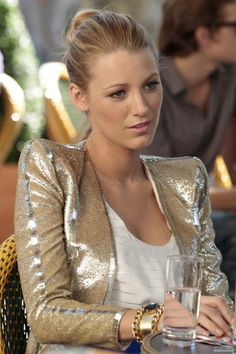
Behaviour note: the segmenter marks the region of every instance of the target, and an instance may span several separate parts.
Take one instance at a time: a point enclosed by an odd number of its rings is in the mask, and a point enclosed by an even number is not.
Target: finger
[[[179,328],[195,328],[196,324],[196,322],[192,315],[191,317],[190,315],[187,317],[171,317],[165,316],[164,319],[164,326],[167,326]]]
[[[198,335],[209,336],[209,331],[208,331],[204,328],[202,326],[198,325],[197,328],[197,333]]]
[[[231,329],[230,328],[225,321],[222,322],[222,318],[217,321],[217,316],[214,318],[215,320],[216,321],[212,320],[212,318],[205,314],[201,312],[199,316],[198,323],[207,330],[211,333],[217,336],[221,336],[224,334],[229,333],[227,332]]]
[[[164,316],[164,317],[181,318],[185,318],[192,317],[192,315],[189,311],[185,309],[181,309],[175,310],[174,311],[170,309],[169,309],[165,311]]]
[[[185,308],[179,301],[172,297],[169,298],[168,296],[168,300],[166,297],[165,302],[165,307],[167,308],[171,308],[176,309]]]
[[[201,299],[200,304],[203,305],[207,305],[213,308],[217,308],[227,322],[230,323],[232,322],[233,314],[232,310],[230,308],[226,303],[223,297],[219,296],[201,296]]]
[[[197,323],[197,321],[195,317],[180,303],[176,300],[172,298],[166,302],[164,315],[164,319],[163,321],[165,326],[184,327],[195,327]]]
[[[222,315],[221,310],[220,312],[218,308],[213,308],[207,305],[203,305],[200,310],[201,311],[199,312],[204,314],[210,319],[220,326],[229,328],[229,324]]]

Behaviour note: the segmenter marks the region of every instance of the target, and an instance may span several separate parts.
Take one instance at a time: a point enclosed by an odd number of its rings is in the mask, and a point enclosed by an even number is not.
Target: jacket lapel
[[[183,165],[180,174],[175,162],[174,166],[172,161],[163,160],[150,163],[147,164],[147,168],[150,173],[150,177],[153,181],[157,193],[165,216],[171,228],[173,233],[179,241],[181,252],[187,254],[196,252],[197,246],[197,235],[198,231],[194,224],[194,215],[198,213],[194,213],[194,202],[195,188],[194,190],[195,183],[191,176],[187,176],[183,181]],[[197,221],[196,225],[198,225]]]
[[[113,241],[111,228],[109,220],[102,196],[99,184],[92,166],[85,152],[85,158],[83,172],[79,185],[80,207],[80,216],[78,226],[78,239],[80,244],[86,245],[86,249],[83,256],[86,261],[86,271],[84,274],[84,278],[88,282],[89,278],[93,289],[91,301],[99,302],[104,299],[111,283],[111,279],[114,275],[115,264],[115,260],[112,243]],[[89,292],[85,291],[86,301],[90,301],[87,297],[88,293]],[[83,293],[80,292],[80,297],[83,297]],[[82,277],[80,282],[83,282]],[[82,285],[82,292],[84,288]]]

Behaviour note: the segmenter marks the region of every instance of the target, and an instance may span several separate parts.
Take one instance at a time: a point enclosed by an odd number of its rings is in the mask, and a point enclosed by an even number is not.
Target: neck
[[[123,147],[118,146],[108,142],[104,144],[104,141],[100,142],[96,139],[93,138],[92,134],[87,140],[86,147],[90,160],[97,175],[99,179],[104,179],[123,184],[126,184],[135,180],[139,178],[143,178],[145,175],[141,161],[139,157],[139,152],[127,149]]]
[[[193,87],[198,85],[208,80],[210,75],[214,72],[218,65],[214,62],[210,61],[207,57],[202,54],[197,52],[187,57],[174,57],[174,62],[184,81],[187,87]]]

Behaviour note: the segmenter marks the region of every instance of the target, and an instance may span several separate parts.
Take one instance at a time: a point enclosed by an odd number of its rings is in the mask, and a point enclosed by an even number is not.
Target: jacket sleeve
[[[55,170],[52,152],[39,140],[35,140],[24,147],[19,161],[18,178],[15,211],[15,228],[18,263],[22,288],[27,310],[27,315],[32,334],[39,343],[57,343],[75,345],[101,345],[111,348],[119,348],[118,339],[118,329],[119,321],[124,310],[118,307],[95,304],[89,304],[81,303],[73,299],[71,274],[65,244],[63,215],[66,207],[64,199],[63,189],[58,180],[58,174],[66,172]]]
[[[222,257],[220,252],[216,246],[214,241],[215,235],[211,218],[211,208],[210,201],[208,193],[208,178],[207,173],[204,166],[200,160],[198,160],[199,164],[196,180],[197,180],[197,194],[200,222],[200,232],[199,255],[204,259],[204,263],[203,286],[202,293],[205,295],[218,295],[224,297],[225,301],[232,307],[233,303],[228,294],[229,287],[227,279],[224,273],[221,272],[220,267]]]

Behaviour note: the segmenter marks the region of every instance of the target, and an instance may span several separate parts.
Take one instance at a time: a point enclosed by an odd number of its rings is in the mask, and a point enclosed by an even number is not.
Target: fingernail
[[[209,332],[203,330],[202,329],[201,334],[208,337],[209,336]]]
[[[215,332],[217,336],[221,336],[223,333],[223,331],[219,329],[216,329]]]

